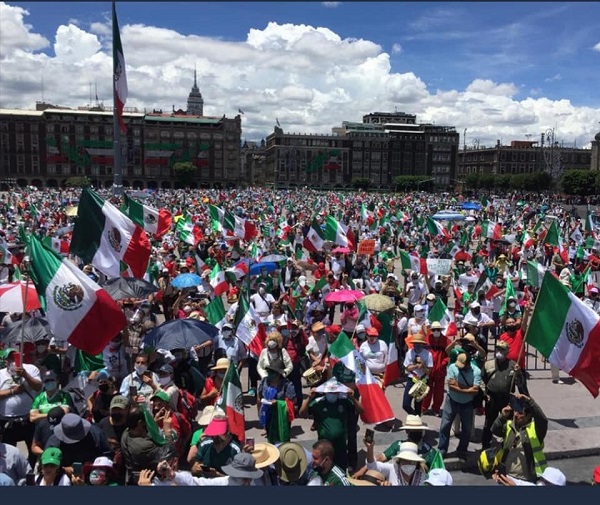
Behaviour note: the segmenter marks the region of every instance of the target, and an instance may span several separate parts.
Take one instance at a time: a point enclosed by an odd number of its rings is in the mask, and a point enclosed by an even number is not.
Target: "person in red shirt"
[[[499,336],[499,340],[507,343],[509,347],[507,358],[517,363],[522,372],[523,394],[529,395],[526,382],[527,377],[525,360],[524,337],[529,314],[530,306],[526,306],[524,310],[523,320],[520,325],[512,318],[507,318],[504,325],[505,331]]]
[[[465,247],[462,245],[459,246],[459,251],[455,254],[454,259],[457,264],[459,261],[468,262],[471,260],[471,255],[469,254],[465,251]]]
[[[313,274],[315,280],[319,280],[323,277],[327,276],[328,272],[328,270],[327,270],[324,262],[319,262],[317,268]]]
[[[444,395],[445,378],[449,361],[449,356],[446,351],[446,347],[450,344],[448,338],[442,333],[443,329],[439,321],[431,323],[430,331],[427,338],[429,349],[433,358],[433,368],[428,380],[430,390],[423,400],[421,407],[421,411],[422,415],[431,414],[441,417],[441,412]],[[428,408],[431,404],[431,410]]]

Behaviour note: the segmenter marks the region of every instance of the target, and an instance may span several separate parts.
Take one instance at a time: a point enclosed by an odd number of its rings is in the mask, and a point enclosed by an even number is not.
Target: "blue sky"
[[[174,102],[183,107],[190,84],[189,69],[198,64],[199,82],[210,115],[234,114],[238,107],[255,111],[244,118],[248,132],[260,136],[269,131],[274,117],[284,117],[291,129],[327,133],[342,120],[359,120],[363,114],[376,110],[404,110],[418,115],[418,120],[455,125],[459,129],[467,128],[483,141],[522,139],[526,133],[536,136],[550,126],[563,133],[565,143],[586,144],[600,127],[600,95],[597,91],[600,80],[600,3],[590,2],[241,2],[117,2],[117,9],[128,70],[131,106],[170,108]],[[90,61],[91,69],[110,48],[110,2],[9,2],[4,9],[20,7],[29,12],[21,17],[29,35],[38,34],[47,40],[45,47],[15,36],[0,35],[1,58],[12,63],[11,51],[19,47],[47,65],[51,73],[60,68],[65,49],[55,50],[55,44],[84,48],[79,62]],[[26,107],[33,97],[23,94],[16,77],[11,86],[0,83],[0,105]],[[161,60],[160,71],[149,71],[153,57],[142,60],[144,38],[159,51],[171,52],[172,58]],[[98,79],[97,71],[87,69],[88,77],[81,79],[80,101],[89,94],[89,81]],[[62,105],[77,106],[76,97],[55,92]],[[322,44],[316,28],[326,28]],[[65,27],[61,41],[56,36],[60,25]],[[155,83],[141,80],[135,68]],[[162,88],[162,97],[152,90],[158,86]],[[130,31],[131,25],[145,25]]]

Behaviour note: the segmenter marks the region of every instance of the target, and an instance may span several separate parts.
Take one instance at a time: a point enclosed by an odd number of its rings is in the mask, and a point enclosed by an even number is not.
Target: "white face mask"
[[[273,340],[272,340],[268,342],[268,348],[272,350],[277,348],[277,342]]]
[[[158,381],[161,386],[164,386],[170,383],[171,381],[171,377],[169,376],[165,377],[159,377]]]
[[[265,288],[261,287],[258,291],[260,295],[264,295],[265,293]]]
[[[329,403],[333,403],[337,400],[338,396],[337,394],[333,393],[327,393],[326,395],[325,393],[325,398]]]
[[[134,370],[140,375],[144,373],[147,369],[147,366],[145,365],[135,365]]]
[[[400,467],[403,473],[411,477],[416,470],[416,466],[413,464],[401,464]]]
[[[437,338],[439,338],[441,335],[441,331],[437,330],[434,330],[433,332],[433,336]]]
[[[231,337],[232,335],[232,334],[231,330],[224,330],[222,333],[224,338],[227,339]]]

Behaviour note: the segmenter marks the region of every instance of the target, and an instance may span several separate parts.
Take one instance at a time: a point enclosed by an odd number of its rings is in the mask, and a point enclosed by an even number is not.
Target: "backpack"
[[[178,388],[179,393],[178,397],[177,406],[177,411],[183,415],[187,419],[190,424],[195,421],[198,415],[198,403],[196,397],[185,389]]]

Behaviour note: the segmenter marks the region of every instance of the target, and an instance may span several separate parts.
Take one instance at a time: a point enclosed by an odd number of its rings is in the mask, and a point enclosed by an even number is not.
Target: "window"
[[[167,130],[162,130],[160,133],[160,138],[163,139],[168,139],[171,137],[171,133]]]

